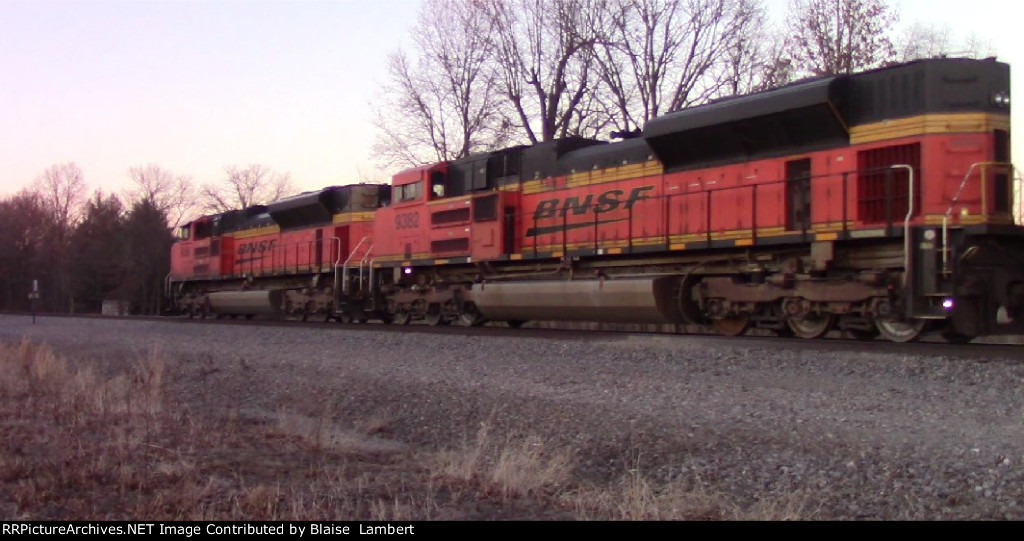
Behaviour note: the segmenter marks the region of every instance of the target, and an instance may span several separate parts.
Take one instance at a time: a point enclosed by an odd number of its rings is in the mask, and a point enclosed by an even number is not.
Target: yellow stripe
[[[249,238],[253,237],[280,233],[280,228],[276,225],[272,225],[241,231],[235,232],[229,236],[238,239]]]
[[[826,241],[837,240],[839,234],[835,233],[819,233],[815,235],[815,241]]]
[[[861,144],[926,134],[969,133],[986,133],[997,129],[1009,130],[1010,120],[1008,114],[986,113],[954,113],[950,114],[932,114],[894,120],[890,120],[852,127],[850,131],[851,144]]]
[[[345,224],[347,223],[373,221],[375,212],[371,211],[364,212],[348,212],[334,215],[333,220],[333,224]]]
[[[427,203],[428,206],[439,205],[451,203],[456,203],[461,201],[465,201],[467,202],[473,198],[473,195],[467,195],[458,197],[442,199],[431,201]]]

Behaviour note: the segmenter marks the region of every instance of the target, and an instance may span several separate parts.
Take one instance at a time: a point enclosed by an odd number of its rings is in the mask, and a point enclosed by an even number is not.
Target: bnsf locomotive
[[[849,75],[826,77],[674,112],[650,121],[639,135],[616,143],[574,138],[504,149],[403,171],[387,186],[363,184],[336,187],[238,211],[204,217],[181,228],[168,281],[177,308],[192,315],[243,316],[281,314],[351,321],[479,325],[492,320],[516,327],[528,321],[580,321],[705,326],[725,335],[740,335],[752,327],[813,339],[837,330],[856,337],[908,341],[934,330],[953,341],[1024,331],[1024,228],[1014,224],[1013,172],[1010,162],[1009,66],[992,60],[932,59]]]

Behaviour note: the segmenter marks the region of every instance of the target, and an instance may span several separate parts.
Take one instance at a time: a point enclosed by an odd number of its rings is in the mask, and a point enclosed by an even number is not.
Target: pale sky
[[[197,185],[221,180],[225,166],[259,163],[289,176],[299,191],[355,182],[375,170],[370,148],[376,134],[369,107],[385,76],[386,54],[411,42],[408,32],[415,21],[420,0],[152,0],[114,1],[0,0],[0,198],[29,185],[52,164],[74,161],[82,169],[90,189],[118,192],[129,185],[128,168],[153,163],[175,174],[191,176]],[[999,59],[1019,68],[1013,71],[1013,87],[1024,88],[1024,45],[1010,0],[895,0],[903,25],[914,21],[949,26],[958,39],[973,33],[990,42]],[[1012,152],[1018,161],[1024,160],[1024,134],[1015,139]],[[1022,134],[1019,114],[1012,129]],[[784,0],[767,0],[781,9]]]

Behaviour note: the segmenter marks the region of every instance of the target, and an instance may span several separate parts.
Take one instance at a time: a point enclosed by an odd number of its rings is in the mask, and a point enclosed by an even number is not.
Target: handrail
[[[341,241],[340,237],[335,236],[328,239],[332,241],[336,241],[337,247],[336,252],[335,250],[336,256],[333,266],[333,293],[336,298],[339,290],[338,288],[339,284],[338,269],[341,258]]]
[[[969,179],[977,168],[981,168],[981,190],[982,216],[988,217],[987,198],[987,188],[985,172],[985,168],[992,166],[1003,166],[1012,167],[1012,165],[1004,162],[976,162],[970,166],[959,186],[942,220],[942,241],[943,245],[942,254],[942,272],[946,274],[951,272],[949,265],[949,224],[953,210],[957,203]]]
[[[910,225],[914,210],[914,173],[912,165],[902,164],[891,165],[890,169],[903,169],[907,170],[909,178],[908,185],[908,211],[905,218],[904,231],[904,262],[903,285],[906,288],[908,281],[908,277],[910,270],[910,255],[911,251],[910,232]]]
[[[364,279],[363,278],[363,268],[367,263],[367,259],[371,256],[373,246],[374,245],[370,244],[366,251],[365,256],[360,260],[359,275],[359,285],[360,291],[362,291]]]
[[[347,287],[348,279],[348,275],[349,263],[355,256],[357,252],[370,237],[363,237],[354,249],[350,253],[348,257],[345,261],[343,265],[342,273],[342,286]],[[339,255],[340,253],[340,247],[339,249]]]

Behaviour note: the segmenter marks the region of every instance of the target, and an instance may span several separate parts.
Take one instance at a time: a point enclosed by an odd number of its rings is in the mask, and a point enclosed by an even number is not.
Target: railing
[[[950,252],[949,245],[949,224],[953,211],[975,170],[980,170],[981,215],[986,218],[990,215],[988,205],[988,185],[986,171],[991,168],[1007,168],[1008,178],[1013,178],[1013,168],[1012,164],[1000,162],[979,162],[971,165],[960,184],[957,191],[942,218],[942,272],[948,275],[951,271],[949,257]],[[1010,193],[1008,197],[1012,201],[1012,187],[1008,186]]]
[[[710,245],[716,235],[729,231],[740,236],[737,230],[747,232],[744,237],[756,242],[764,227],[764,202],[770,201],[765,197],[777,197],[782,205],[772,207],[776,219],[767,226],[799,234],[806,238],[816,225],[827,223],[836,224],[836,230],[846,233],[851,225],[851,218],[859,214],[851,207],[859,200],[856,194],[850,196],[852,170],[823,176],[786,179],[732,186],[698,189],[690,192],[667,194],[637,200],[625,209],[594,213],[595,202],[588,210],[593,216],[592,237],[588,242],[596,253],[603,242],[623,243],[628,250],[634,249],[638,238],[635,217],[637,213],[660,210],[663,225],[655,235],[661,235],[666,246],[674,236],[687,238],[702,237],[702,241]],[[569,217],[578,211],[572,207],[557,209],[557,215],[538,218],[535,214],[527,218],[527,228],[536,232],[523,248],[538,256],[542,246],[549,248],[559,244],[562,252],[566,254],[573,244],[568,237],[569,231],[581,229],[578,222],[570,223]],[[793,223],[789,223],[787,182],[808,181],[815,191],[814,205],[829,204],[833,199],[819,197],[822,191],[837,191],[842,204],[822,219],[815,220],[810,214]],[[900,164],[871,170],[878,173],[889,172],[884,180],[885,208],[876,219],[869,222],[884,224],[889,235],[900,222],[896,213],[903,214],[892,202],[905,196],[895,193],[892,172],[895,168],[911,171],[907,197],[910,209],[902,221],[905,227],[917,211],[913,200],[915,184],[912,166]],[[743,226],[730,229],[716,225],[715,209],[734,193],[741,204],[741,208],[732,208],[731,212],[747,212]],[[598,237],[602,226],[601,217],[624,216],[629,225],[626,235],[603,239]],[[701,213],[703,219],[696,223],[688,217]]]
[[[341,285],[347,288],[349,280],[348,279],[348,271],[350,267],[350,262],[356,257],[362,247],[371,241],[370,237],[363,237],[349,255],[342,266],[342,280]],[[366,249],[365,253],[360,261],[359,273],[359,281],[360,289],[362,289],[363,278],[362,263],[368,257],[370,252],[372,249],[372,244],[369,244]]]
[[[320,272],[324,269],[323,261],[329,261],[337,258],[340,251],[340,239],[331,238],[338,241],[336,247],[332,246],[331,253],[324,257],[322,239],[278,245],[261,251],[256,250],[243,256],[237,254],[238,244],[235,248],[235,258],[246,257],[242,262],[232,261],[232,274],[253,276],[305,271],[310,272]]]

